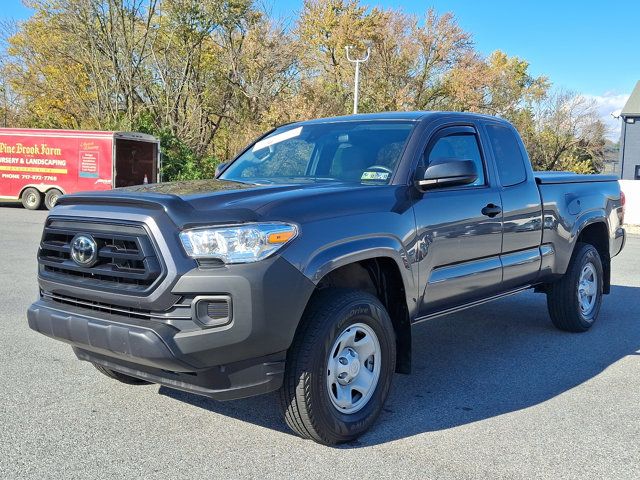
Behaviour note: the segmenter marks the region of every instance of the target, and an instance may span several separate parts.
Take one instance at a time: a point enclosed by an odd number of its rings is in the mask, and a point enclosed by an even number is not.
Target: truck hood
[[[213,179],[206,179],[202,180],[193,180],[169,182],[133,186],[115,189],[114,192],[153,193],[177,195],[183,197],[187,197],[191,195],[206,194],[210,194],[222,191],[239,190],[262,187],[260,185]]]
[[[330,195],[334,198],[346,196],[342,204],[346,212],[351,204],[357,209],[368,208],[376,208],[371,201],[371,195],[366,195],[370,201],[349,202],[360,192],[386,187],[331,182],[296,184],[276,184],[260,185],[213,179],[171,182],[119,188],[107,191],[85,192],[67,195],[60,198],[58,204],[62,209],[66,205],[109,205],[164,210],[176,225],[182,228],[204,225],[251,222],[263,220],[287,220],[281,216],[277,219],[279,205],[298,205],[296,217],[301,214],[301,208],[308,203],[309,207],[326,195]],[[304,208],[302,212],[316,211],[312,215],[326,214],[335,216],[338,212],[330,209]],[[303,219],[290,219],[298,222]]]

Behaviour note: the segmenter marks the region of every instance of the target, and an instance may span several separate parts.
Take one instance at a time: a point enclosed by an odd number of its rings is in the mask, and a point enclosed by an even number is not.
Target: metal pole
[[[351,46],[345,46],[347,59],[350,63],[355,63],[355,68],[354,91],[354,96],[353,113],[358,114],[359,85],[359,74],[360,64],[367,61],[370,55],[370,47],[367,47],[366,56],[360,59],[352,59],[349,54],[351,48],[354,48]]]
[[[353,113],[356,114],[358,113],[358,107],[359,85],[359,72],[360,62],[356,62],[355,71],[354,90],[354,94]]]

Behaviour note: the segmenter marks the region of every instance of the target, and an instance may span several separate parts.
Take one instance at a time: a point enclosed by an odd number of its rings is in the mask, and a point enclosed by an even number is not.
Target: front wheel
[[[564,276],[558,281],[551,285],[547,294],[548,310],[554,325],[559,329],[571,332],[583,332],[588,330],[596,320],[601,306],[603,291],[603,269],[601,259],[597,250],[591,244],[579,243],[575,247],[574,254]]]
[[[327,289],[316,294],[305,312],[301,325],[287,356],[285,378],[281,394],[281,400],[286,422],[291,429],[301,436],[326,445],[333,445],[353,440],[369,429],[379,415],[390,388],[392,376],[395,369],[396,347],[393,325],[384,307],[376,297],[365,292],[339,289]]]

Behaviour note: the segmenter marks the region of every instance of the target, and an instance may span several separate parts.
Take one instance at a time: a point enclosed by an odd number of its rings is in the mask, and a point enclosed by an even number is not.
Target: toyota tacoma
[[[550,319],[561,331],[586,332],[599,316],[603,295],[610,292],[611,260],[624,246],[624,198],[614,177],[556,172],[534,173],[521,139],[512,125],[497,117],[451,112],[413,112],[356,115],[288,124],[268,132],[217,171],[215,179],[163,183],[62,196],[46,220],[38,254],[39,299],[27,309],[30,328],[71,345],[78,358],[92,363],[102,374],[129,384],[155,383],[220,400],[236,399],[278,390],[287,425],[299,435],[329,445],[353,440],[370,428],[383,407],[395,372],[410,373],[413,325],[527,289],[546,294]]]

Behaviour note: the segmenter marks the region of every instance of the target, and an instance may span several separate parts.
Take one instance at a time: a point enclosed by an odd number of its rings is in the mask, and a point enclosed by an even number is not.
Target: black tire
[[[60,196],[62,196],[62,192],[60,190],[56,189],[52,189],[48,191],[47,190],[44,200],[44,204],[47,209],[50,210],[55,206]]]
[[[148,385],[152,383],[141,379],[124,374],[120,373],[97,364],[93,364],[96,369],[103,374],[112,379],[118,380],[120,382],[131,385]]]
[[[42,195],[36,188],[30,187],[25,189],[22,193],[21,197],[21,201],[24,208],[31,210],[38,210],[42,203]]]
[[[574,252],[566,273],[560,280],[550,285],[547,295],[548,310],[553,323],[558,329],[570,332],[585,332],[593,325],[598,316],[602,301],[603,283],[603,271],[602,262],[598,252],[591,244],[579,243],[575,247]],[[580,297],[578,290],[582,273],[589,264],[595,268],[595,277],[597,284],[595,291],[593,307],[586,311],[580,308]]]
[[[326,445],[333,445],[354,440],[368,430],[378,417],[388,394],[395,369],[396,351],[395,333],[389,316],[384,307],[376,297],[365,292],[333,288],[318,292],[312,299],[306,310],[293,343],[287,355],[284,383],[280,397],[286,423],[298,435]],[[380,348],[379,376],[369,399],[356,412],[344,414],[331,401],[328,383],[328,367],[329,355],[337,339],[351,328],[362,324],[374,332]]]

